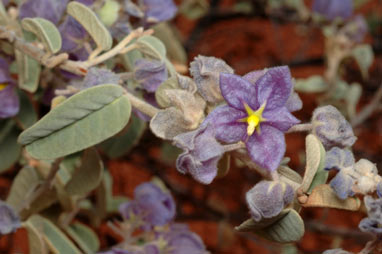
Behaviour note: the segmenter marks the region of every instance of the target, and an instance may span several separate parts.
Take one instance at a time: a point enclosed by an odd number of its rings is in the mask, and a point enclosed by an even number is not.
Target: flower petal
[[[246,144],[249,154],[252,160],[260,166],[270,171],[275,171],[278,167],[285,153],[286,147],[284,134],[279,130],[269,125],[264,125],[264,123],[261,127],[261,133],[259,134],[255,132],[252,136],[250,136]]]
[[[255,87],[248,81],[241,77],[237,75],[225,73],[220,73],[220,87],[222,94],[224,98],[230,106],[235,108],[239,110],[245,111],[244,103],[248,104],[254,111],[261,105],[257,102],[256,91]]]
[[[267,70],[265,69],[263,70],[259,70],[250,72],[243,76],[244,79],[248,81],[253,85],[255,85],[258,79],[263,76],[266,72]]]
[[[257,96],[258,102],[261,106],[266,101],[266,106],[265,110],[271,110],[285,105],[288,99],[291,94],[293,86],[290,71],[287,66],[282,66],[280,67],[275,67],[268,70],[256,83],[255,87],[257,92]]]
[[[16,115],[19,111],[19,107],[20,107],[19,103],[19,99],[17,94],[14,88],[14,85],[10,84],[8,84],[4,89],[0,90],[0,119],[3,118],[8,118]]]
[[[299,96],[296,92],[292,92],[292,93],[289,97],[285,105],[286,108],[291,112],[297,111],[301,109],[302,109],[303,104]]]
[[[238,120],[247,117],[246,113],[226,105],[220,106],[216,108],[210,113],[202,124],[209,124],[215,131],[215,137],[219,140],[228,143],[233,143],[245,139],[246,135],[246,131],[247,125],[242,122],[238,122]]]
[[[284,132],[286,131],[294,125],[299,123],[300,121],[292,115],[286,107],[280,107],[282,108],[277,108],[273,110],[267,111],[265,111],[263,115],[266,120],[267,121],[263,124],[268,124]]]

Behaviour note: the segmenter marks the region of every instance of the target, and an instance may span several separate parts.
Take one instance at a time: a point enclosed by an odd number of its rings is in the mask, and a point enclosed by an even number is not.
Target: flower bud
[[[364,201],[367,210],[368,216],[369,217],[365,218],[360,222],[359,227],[363,232],[367,232],[376,234],[381,235],[382,233],[382,200],[381,198],[377,199],[374,199],[370,196],[365,196]]]
[[[343,148],[352,146],[356,140],[352,128],[350,124],[344,117],[334,106],[328,105],[329,106],[318,107],[313,113],[312,121],[313,127],[313,132],[322,142],[326,149],[336,146]]]
[[[135,67],[134,71],[135,79],[141,84],[143,88],[149,92],[155,92],[160,85],[166,80],[167,80],[168,76],[167,70],[164,62],[155,60],[138,59],[135,63]]]
[[[291,203],[294,197],[294,192],[293,188],[289,185],[283,182],[273,181],[267,181],[263,180],[255,185],[253,188],[246,193],[246,201],[253,219],[256,221],[260,221],[264,218],[271,218],[276,216],[283,210],[285,206]]]
[[[16,229],[20,227],[20,220],[18,216],[11,206],[0,200],[0,236],[6,234],[16,231]]]

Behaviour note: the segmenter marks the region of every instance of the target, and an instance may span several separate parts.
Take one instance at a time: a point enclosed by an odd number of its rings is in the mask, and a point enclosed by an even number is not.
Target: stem
[[[153,117],[160,111],[159,109],[136,97],[132,94],[126,90],[125,95],[129,100],[133,107],[152,118]]]
[[[380,104],[382,97],[382,82],[376,93],[369,104],[363,108],[361,112],[352,119],[351,123],[353,127],[353,128],[357,126],[363,122],[369,117],[370,117],[375,110],[380,106]]]
[[[286,133],[300,132],[311,131],[313,128],[313,124],[309,123],[304,123],[306,124],[298,124],[291,127]]]
[[[32,193],[32,195],[28,198],[26,200],[22,205],[22,206],[17,209],[16,209],[19,213],[23,210],[25,209],[29,209],[30,205],[36,200],[43,194],[52,187],[54,179],[56,175],[56,174],[60,168],[59,166],[63,158],[59,158],[54,161],[54,162],[51,167],[50,171],[47,177],[43,183],[36,191]]]
[[[237,143],[228,145],[224,145],[223,148],[224,148],[224,152],[228,152],[237,150],[243,148],[245,148],[245,144],[241,142],[239,142]]]

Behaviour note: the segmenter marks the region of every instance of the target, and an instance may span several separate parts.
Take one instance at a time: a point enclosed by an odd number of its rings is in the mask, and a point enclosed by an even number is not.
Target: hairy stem
[[[369,117],[370,117],[375,110],[381,105],[382,95],[382,82],[379,88],[369,104],[362,109],[361,112],[354,117],[351,121],[352,126],[355,127],[362,123],[363,122]]]
[[[238,143],[226,145],[223,146],[224,150],[224,152],[228,152],[237,150],[243,148],[245,148],[245,144],[241,142],[238,142]]]
[[[30,205],[42,195],[52,187],[54,179],[56,175],[56,174],[60,168],[59,166],[63,158],[57,158],[53,163],[50,170],[48,175],[44,182],[31,194],[22,205],[22,206],[16,209],[19,213],[20,212],[25,209],[29,209]]]
[[[300,132],[311,131],[313,128],[313,124],[309,123],[304,123],[306,124],[298,124],[291,127],[286,133]]]
[[[129,100],[132,106],[141,112],[147,115],[152,118],[153,117],[160,111],[159,109],[142,100],[138,98],[129,92],[127,91],[126,90],[125,95]]]

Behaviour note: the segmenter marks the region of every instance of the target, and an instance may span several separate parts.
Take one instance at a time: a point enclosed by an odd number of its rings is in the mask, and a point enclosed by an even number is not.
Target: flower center
[[[262,116],[266,103],[265,101],[262,106],[261,104],[261,107],[255,111],[251,109],[249,105],[245,103],[244,104],[245,109],[248,115],[249,116],[244,118],[237,120],[241,122],[245,122],[248,124],[247,129],[247,135],[250,136],[254,133],[255,129],[260,135],[260,123],[266,121],[266,119]]]
[[[0,83],[0,91],[6,88],[8,85],[7,83]]]

